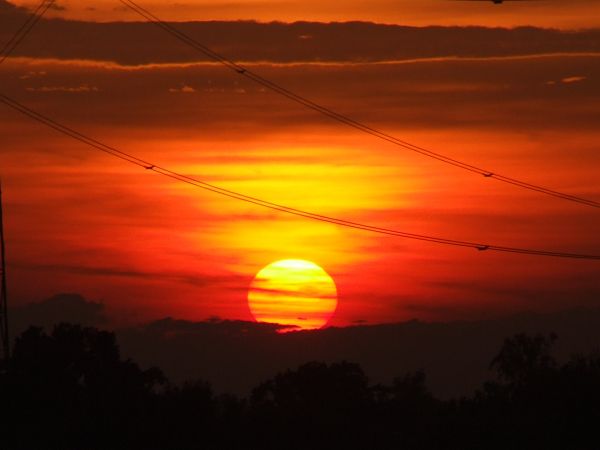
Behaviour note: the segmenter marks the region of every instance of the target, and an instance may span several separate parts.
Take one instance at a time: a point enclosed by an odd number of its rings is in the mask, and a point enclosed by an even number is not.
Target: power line
[[[0,51],[0,65],[4,62],[35,26],[52,5],[54,4],[55,0],[43,0],[11,38],[3,47]]]
[[[0,183],[0,257],[1,261],[0,266],[0,338],[2,349],[3,358],[2,362],[6,367],[10,358],[10,343],[8,323],[8,300],[4,229],[3,226],[3,216],[2,189]],[[34,11],[3,47],[0,51],[0,66],[14,50],[26,37],[42,17],[54,3],[54,0],[43,0]]]
[[[231,70],[289,99],[336,121],[385,141],[406,149],[461,169],[525,189],[569,201],[596,208],[600,208],[600,202],[568,194],[506,176],[444,155],[410,143],[332,110],[291,91],[280,85],[263,77],[244,66],[229,59],[197,41],[185,33],[175,28],[132,0],[118,0],[122,3],[150,22],[161,28],[179,40],[213,60],[222,64]]]
[[[313,220],[374,233],[453,246],[470,248],[482,251],[493,251],[531,255],[593,260],[600,260],[600,255],[559,252],[484,244],[470,241],[457,240],[405,232],[397,230],[378,227],[319,214],[283,205],[222,188],[192,177],[181,174],[113,147],[53,120],[5,95],[0,93],[0,101],[20,113],[86,145],[144,169],[153,171],[163,176],[227,197],[273,210]]]
[[[231,198],[300,217],[333,224],[341,226],[381,234],[448,245],[471,248],[481,251],[494,251],[542,256],[595,260],[600,260],[600,255],[590,255],[574,253],[557,252],[511,247],[489,245],[466,241],[454,240],[393,230],[321,215],[256,198],[222,188],[159,166],[101,142],[51,119],[0,93],[0,102],[45,125],[65,135],[103,152],[147,170],[151,170],[159,174],[196,187]],[[55,0],[50,0],[43,10],[44,1],[9,42],[16,42],[9,51],[11,51],[22,41],[52,4]],[[0,64],[6,59],[2,58]]]
[[[0,342],[2,349],[2,363],[7,364],[10,358],[10,345],[8,323],[8,306],[7,278],[6,269],[5,244],[3,222],[3,211],[2,194],[1,181],[0,184],[0,260]]]

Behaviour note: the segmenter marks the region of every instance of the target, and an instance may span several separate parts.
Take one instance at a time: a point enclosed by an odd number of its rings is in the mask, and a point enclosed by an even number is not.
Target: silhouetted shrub
[[[330,364],[311,362],[279,374],[257,386],[248,400],[229,395],[216,395],[209,384],[197,380],[176,386],[169,383],[158,369],[141,370],[133,361],[122,359],[113,333],[62,323],[49,334],[38,328],[30,328],[15,341],[13,358],[0,376],[0,394],[7,416],[0,424],[2,450],[84,449],[98,450],[275,449],[462,449],[594,449],[598,447],[597,428],[600,418],[600,355],[578,356],[561,365],[550,354],[557,336],[529,336],[520,334],[507,339],[490,365],[496,375],[471,397],[445,401],[437,399],[428,391],[424,372],[408,373],[395,378],[390,386],[372,385],[359,365],[346,362]]]

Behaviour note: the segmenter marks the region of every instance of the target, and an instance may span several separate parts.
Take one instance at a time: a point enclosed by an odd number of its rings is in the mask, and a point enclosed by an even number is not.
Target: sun
[[[251,312],[257,322],[262,322],[293,326],[301,330],[318,329],[324,327],[333,315],[337,307],[337,289],[334,281],[324,269],[310,261],[294,259],[288,259],[271,263],[258,272],[251,284],[248,293],[248,304]]]

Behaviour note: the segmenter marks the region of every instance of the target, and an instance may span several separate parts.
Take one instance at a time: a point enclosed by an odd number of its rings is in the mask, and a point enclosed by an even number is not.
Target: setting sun
[[[327,324],[337,307],[337,290],[333,279],[319,266],[311,262],[303,260],[288,259],[274,262],[261,269],[252,282],[248,294],[248,303],[250,310],[256,321],[292,326],[304,330],[321,328]]]

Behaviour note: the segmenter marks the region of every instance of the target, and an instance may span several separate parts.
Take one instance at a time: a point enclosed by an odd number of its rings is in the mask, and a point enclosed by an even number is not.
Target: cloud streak
[[[105,298],[115,317],[134,313],[148,319],[172,314],[192,320],[212,315],[235,319],[250,319],[246,296],[251,278],[269,262],[292,257],[314,261],[330,272],[338,284],[341,299],[333,324],[346,325],[357,319],[380,322],[416,315],[422,318],[478,315],[483,307],[496,313],[531,307],[542,310],[570,303],[574,294],[582,304],[597,305],[598,280],[596,271],[578,262],[536,261],[523,257],[465,251],[383,237],[287,217],[181,185],[88,150],[5,109],[0,109],[0,162],[6,187],[7,229],[11,239],[9,260],[25,263],[9,273],[12,291],[19,302],[66,290],[77,290],[92,298]],[[201,61],[144,24],[88,24],[49,20],[23,50],[33,56],[6,60],[1,75],[4,92],[74,128],[152,162],[238,192],[330,216],[423,234],[504,245],[599,254],[598,217],[566,205],[446,167],[340,126],[266,91],[217,65]],[[600,54],[594,52],[597,31],[563,33],[549,30],[421,29],[355,24],[181,24],[201,36],[214,30],[213,45],[234,58],[248,58],[252,70],[328,107],[421,146],[531,182],[591,198],[600,195],[597,177],[599,134],[597,130]],[[130,45],[117,45],[117,37],[146,36]],[[372,30],[373,38],[356,46],[346,44]],[[98,88],[98,92],[71,92],[83,86]],[[288,55],[283,53],[287,38],[295,40]],[[91,44],[77,48],[66,39],[74,39]],[[550,291],[550,305],[539,299]]]
[[[527,27],[511,29],[472,27],[430,27],[418,28],[362,22],[340,23],[320,23],[300,22],[296,23],[218,22],[185,22],[176,26],[212,49],[235,61],[284,63],[303,62],[371,62],[413,60],[419,58],[435,58],[466,57],[470,58],[505,57],[543,54],[600,52],[600,30],[585,30],[566,33],[555,30]],[[157,63],[183,63],[207,61],[206,57],[173,40],[152,24],[144,23],[92,23],[47,19],[41,21],[30,37],[18,48],[13,56],[112,61],[125,65],[139,65]],[[20,19],[0,14],[0,36],[0,40],[7,40],[11,31],[10,23]],[[85,40],[86,46],[77,45]],[[135,42],[129,38],[136,35]]]

